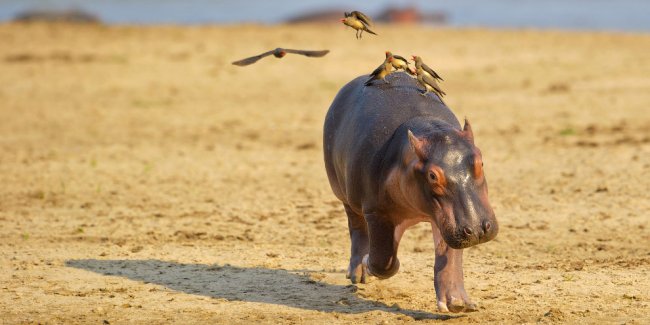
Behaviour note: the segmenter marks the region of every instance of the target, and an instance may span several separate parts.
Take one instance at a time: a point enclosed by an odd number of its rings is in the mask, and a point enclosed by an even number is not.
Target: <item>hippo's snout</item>
[[[444,236],[447,244],[454,249],[461,249],[470,247],[479,244],[487,242],[495,238],[498,232],[498,224],[495,217],[487,218],[473,225],[465,224],[467,225],[460,226],[452,233],[447,236]]]
[[[463,229],[463,235],[469,239],[472,238],[479,243],[483,243],[493,239],[498,231],[498,225],[496,221],[492,221],[489,219],[485,219],[476,226],[472,227],[466,225]]]

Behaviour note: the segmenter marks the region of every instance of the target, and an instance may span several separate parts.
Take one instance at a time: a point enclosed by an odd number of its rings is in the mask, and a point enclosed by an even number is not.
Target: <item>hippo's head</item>
[[[423,197],[424,208],[432,214],[439,229],[446,243],[452,248],[459,249],[486,242],[494,238],[498,231],[498,224],[489,202],[487,185],[483,171],[483,164],[480,150],[474,145],[473,134],[469,123],[466,119],[463,131],[454,129],[442,128],[435,130],[429,134],[417,137],[409,129],[408,134],[410,144],[417,157],[416,162],[413,166],[416,181]]]

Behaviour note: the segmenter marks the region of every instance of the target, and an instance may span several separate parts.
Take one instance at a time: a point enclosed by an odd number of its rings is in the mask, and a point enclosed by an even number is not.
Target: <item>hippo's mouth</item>
[[[480,243],[478,239],[474,238],[463,238],[453,234],[450,235],[443,235],[443,237],[448,246],[454,249],[462,249],[477,245]]]
[[[495,229],[489,233],[477,235],[475,234],[470,235],[464,234],[462,230],[448,231],[443,231],[443,238],[449,247],[456,249],[462,249],[466,248],[487,242],[495,238],[498,232],[498,229]]]

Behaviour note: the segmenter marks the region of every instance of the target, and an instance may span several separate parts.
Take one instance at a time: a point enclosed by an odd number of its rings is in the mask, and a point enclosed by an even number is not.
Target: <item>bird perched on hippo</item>
[[[423,93],[420,94],[424,96],[429,92],[432,91],[442,100],[442,97],[446,94],[439,86],[436,80],[443,81],[443,79],[432,69],[423,63],[422,59],[418,56],[413,55],[412,58],[415,63],[416,68],[415,70],[416,78],[419,84],[425,88]]]
[[[433,69],[432,69],[425,64],[419,56],[412,56],[412,58],[415,63],[415,69],[410,68],[407,60],[401,56],[392,54],[390,51],[385,51],[385,59],[370,75],[370,76],[364,85],[369,86],[373,84],[373,81],[381,79],[385,84],[390,83],[386,80],[386,76],[398,70],[402,70],[415,78],[418,84],[424,88],[424,92],[419,94],[423,96],[430,92],[434,92],[439,97],[440,101],[444,104],[442,97],[447,94],[441,89],[436,80],[444,81]]]
[[[384,279],[395,275],[401,265],[397,256],[400,239],[406,229],[420,222],[428,222],[432,226],[435,247],[434,281],[438,310],[457,312],[478,310],[464,289],[462,262],[463,249],[493,239],[498,233],[498,224],[489,202],[481,152],[474,144],[474,135],[467,119],[462,127],[451,111],[439,98],[430,93],[420,97],[416,80],[399,71],[390,75],[390,83],[370,87],[364,86],[368,76],[359,77],[342,87],[327,112],[324,125],[324,156],[327,175],[334,194],[342,203],[347,214],[351,244],[351,254],[347,275],[353,283],[364,283],[369,275]]]
[[[406,59],[398,55],[393,55],[390,51],[386,51],[384,61],[372,72],[371,72],[370,76],[364,85],[369,86],[374,82],[372,81],[381,79],[385,83],[389,83],[385,78],[390,74],[401,69],[410,74],[415,76],[415,72],[411,70]]]
[[[382,80],[385,84],[390,83],[384,78],[393,72],[393,63],[392,65],[393,58],[388,56],[387,56],[383,62],[373,71],[370,74],[369,78],[363,85],[367,86],[371,85],[374,80]]]
[[[397,55],[395,55],[389,51],[386,51],[385,53],[387,61],[390,57],[390,62],[392,66],[396,71],[401,69],[408,73],[412,75],[416,74],[410,69],[408,61],[404,57]]]

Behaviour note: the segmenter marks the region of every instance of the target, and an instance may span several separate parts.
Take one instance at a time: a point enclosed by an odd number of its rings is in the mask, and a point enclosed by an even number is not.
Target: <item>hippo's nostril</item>
[[[484,229],[487,234],[491,229],[492,227],[490,222],[489,221],[485,221],[483,227],[484,225]]]
[[[467,236],[471,236],[473,233],[472,229],[468,227],[464,227],[463,232],[464,230],[464,232]]]

